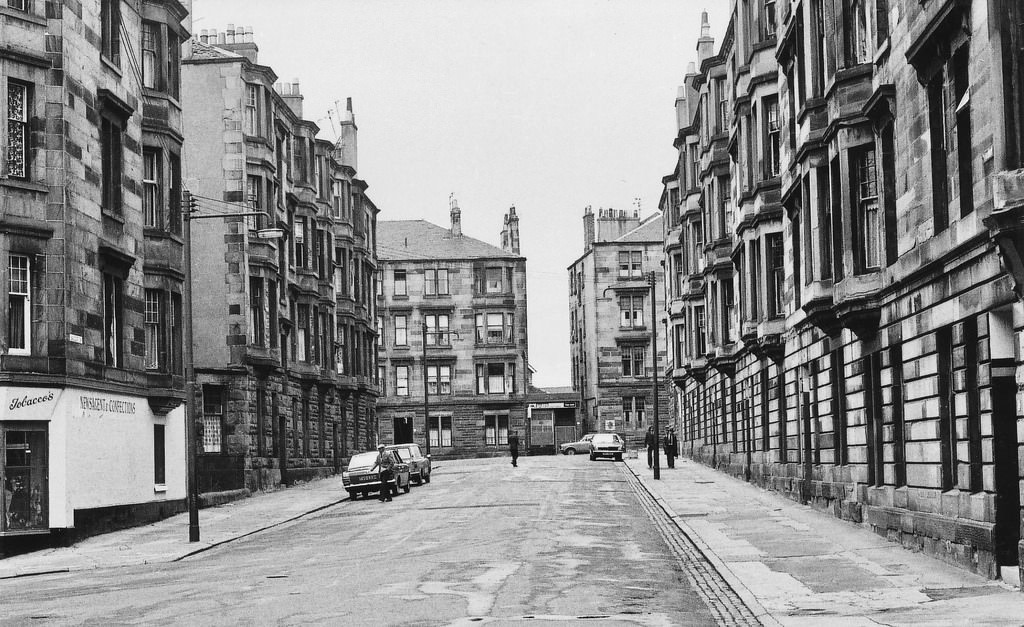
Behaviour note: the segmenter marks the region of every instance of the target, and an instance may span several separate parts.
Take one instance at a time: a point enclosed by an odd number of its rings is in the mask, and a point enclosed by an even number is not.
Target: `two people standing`
[[[675,434],[674,427],[669,427],[668,432],[663,441],[663,446],[668,468],[674,468],[675,459],[679,454],[679,448],[678,439]],[[647,449],[647,460],[649,468],[653,467],[653,458],[658,445],[658,438],[652,425],[645,435],[645,445]]]

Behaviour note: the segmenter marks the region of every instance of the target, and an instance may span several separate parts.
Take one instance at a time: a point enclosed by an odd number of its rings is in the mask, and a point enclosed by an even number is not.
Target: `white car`
[[[592,433],[584,435],[579,441],[561,444],[560,448],[560,452],[565,455],[588,454],[592,451],[592,446],[591,441],[596,434]]]

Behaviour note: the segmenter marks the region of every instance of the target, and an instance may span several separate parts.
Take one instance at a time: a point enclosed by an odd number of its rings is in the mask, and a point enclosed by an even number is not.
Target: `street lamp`
[[[193,348],[191,244],[191,221],[198,219],[256,216],[269,216],[265,211],[252,211],[225,213],[214,213],[206,215],[192,215],[196,210],[196,198],[187,190],[183,190],[182,210],[184,271],[183,304],[185,311],[183,318],[183,329],[185,336],[184,346],[186,410],[185,422],[187,443],[187,506],[189,514],[189,542],[196,542],[200,541],[200,532],[198,514],[197,451],[195,415],[194,381],[195,375]],[[257,232],[257,237],[264,239],[276,239],[284,235],[282,229],[264,229]]]

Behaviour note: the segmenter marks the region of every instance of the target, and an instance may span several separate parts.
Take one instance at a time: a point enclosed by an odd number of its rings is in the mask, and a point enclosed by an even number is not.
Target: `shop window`
[[[31,292],[32,286],[30,257],[26,255],[12,254],[8,258],[8,304],[7,327],[7,348],[9,354],[22,355],[31,354]]]
[[[225,412],[225,390],[222,386],[212,385],[202,385],[203,405],[203,421],[202,444],[204,453],[222,453],[223,443]]]
[[[508,444],[509,419],[509,415],[491,414],[484,414],[485,428],[485,444],[491,446],[503,446]]]
[[[429,435],[431,447],[451,447],[453,430],[451,416],[430,416]]]
[[[7,130],[6,153],[6,175],[12,178],[25,179],[29,177],[30,139],[28,124],[31,107],[31,91],[28,85],[8,80],[7,90]]]
[[[3,478],[3,491],[0,495],[0,531],[44,530],[48,527],[47,492],[47,475],[48,471],[47,456],[48,440],[45,426],[33,427],[23,422],[13,422],[0,430],[0,442],[3,446],[3,468],[0,474]]]

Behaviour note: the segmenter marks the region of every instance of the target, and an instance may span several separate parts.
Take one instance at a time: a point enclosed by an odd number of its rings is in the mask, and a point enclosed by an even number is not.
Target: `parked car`
[[[598,457],[607,456],[611,457],[616,461],[622,461],[625,450],[625,441],[618,434],[612,433],[599,433],[594,436],[591,441],[593,447],[590,453],[590,460],[593,461]]]
[[[371,451],[355,454],[350,460],[348,465],[342,473],[343,484],[353,501],[360,495],[366,497],[371,493],[380,492],[380,474],[376,464],[378,451]],[[400,487],[407,494],[411,489],[410,465],[403,460],[400,454],[395,451],[385,451],[392,456],[395,461],[393,478],[389,481],[390,491],[397,496]]]
[[[561,444],[560,449],[561,453],[568,455],[585,454],[589,454],[592,450],[592,440],[596,434],[591,433],[583,436],[579,441]]]
[[[429,455],[425,456],[423,455],[419,446],[413,443],[387,445],[386,450],[394,451],[398,452],[402,459],[408,463],[410,468],[410,477],[419,485],[430,482],[431,466],[431,459]]]

